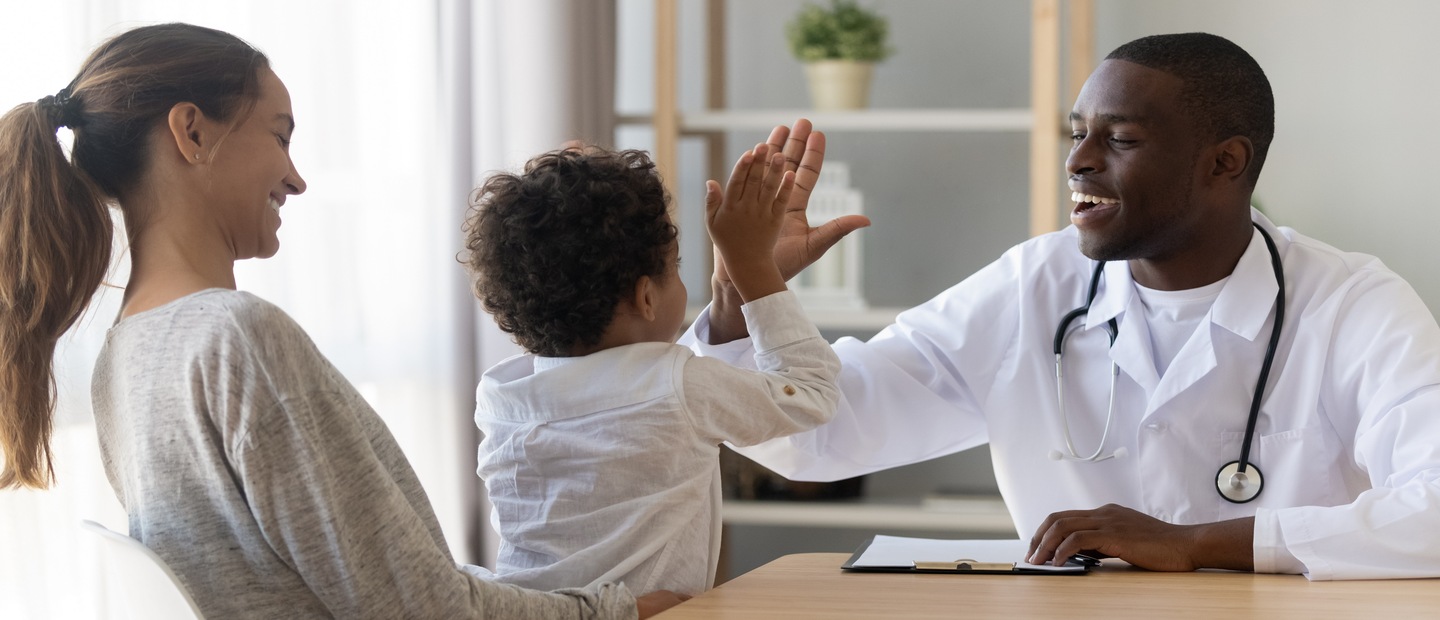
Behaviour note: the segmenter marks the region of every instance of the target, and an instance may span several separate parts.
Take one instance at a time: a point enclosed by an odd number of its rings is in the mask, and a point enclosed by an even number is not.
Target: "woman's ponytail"
[[[143,182],[152,131],[164,121],[172,107],[184,101],[196,105],[209,117],[225,121],[255,102],[259,92],[259,69],[269,65],[265,55],[234,35],[204,27],[176,23],[139,27],[121,34],[100,45],[85,62],[76,78],[58,94],[16,107],[0,119],[0,490],[16,487],[45,488],[54,478],[49,442],[56,397],[52,366],[57,341],[78,319],[101,284],[110,260],[113,226],[108,206],[115,203],[124,212],[123,197]],[[57,139],[58,127],[72,127],[76,139],[68,161]]]
[[[57,127],[81,124],[83,102],[69,96],[68,89],[58,96],[18,106],[0,118],[0,460],[0,489],[16,487],[46,488],[53,478],[50,438],[56,393],[51,363],[59,338],[78,320],[102,281],[111,257],[112,223],[105,198],[92,180],[68,161],[57,138]]]

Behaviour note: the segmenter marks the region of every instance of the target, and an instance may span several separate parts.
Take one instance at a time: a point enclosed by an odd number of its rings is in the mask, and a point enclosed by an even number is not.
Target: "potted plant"
[[[809,4],[787,26],[787,35],[792,53],[805,64],[813,104],[816,109],[859,109],[867,106],[873,64],[886,58],[891,52],[886,43],[888,24],[885,19],[873,11],[862,8],[853,0],[833,0],[828,7]]]

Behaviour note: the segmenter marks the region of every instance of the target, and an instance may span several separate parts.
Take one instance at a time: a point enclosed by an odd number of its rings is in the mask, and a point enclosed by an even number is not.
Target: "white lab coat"
[[[1265,476],[1264,492],[1250,504],[1231,504],[1216,493],[1216,470],[1239,456],[1249,407],[1271,329],[1276,283],[1264,241],[1257,232],[1204,320],[1161,378],[1155,367],[1148,326],[1126,262],[1108,263],[1097,298],[1065,342],[1066,405],[1077,453],[1088,455],[1098,443],[1106,414],[1111,358],[1119,365],[1114,426],[1105,451],[1124,446],[1128,455],[1098,463],[1050,460],[1048,452],[1065,447],[1057,405],[1052,337],[1062,315],[1083,304],[1094,263],[1079,253],[1074,228],[1029,240],[927,303],[898,315],[897,322],[866,343],[846,337],[834,346],[842,361],[842,401],[834,421],[811,431],[741,451],[783,475],[800,480],[835,480],[937,457],[989,442],[1000,491],[1022,537],[1029,537],[1049,513],[1117,503],[1179,525],[1256,516],[1254,551],[1257,572],[1305,572],[1312,579],[1440,577],[1440,327],[1411,287],[1372,256],[1343,252],[1271,223],[1256,211],[1252,217],[1269,231],[1283,260],[1287,286],[1287,314],[1250,456]],[[744,364],[748,340],[713,347],[696,343],[709,327],[706,314],[684,339],[702,353]],[[1119,338],[1108,348],[1104,323],[1113,316],[1119,323]]]

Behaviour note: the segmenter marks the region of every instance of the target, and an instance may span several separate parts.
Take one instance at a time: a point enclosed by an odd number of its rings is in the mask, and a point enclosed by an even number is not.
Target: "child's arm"
[[[840,370],[840,360],[805,315],[794,292],[784,291],[744,305],[742,309],[756,348],[754,359],[758,370],[737,368],[717,359],[691,356],[685,363],[682,399],[698,434],[716,443],[725,441],[744,446],[811,429],[832,419],[840,397],[834,382]]]
[[[784,170],[784,155],[763,143],[740,157],[723,196],[716,181],[707,182],[707,226],[715,244],[717,277],[724,271],[744,301],[742,312],[754,341],[757,371],[736,368],[718,360],[700,357],[691,358],[685,363],[682,399],[697,431],[705,440],[748,445],[813,428],[832,419],[840,395],[833,382],[841,367],[838,358],[805,315],[796,296],[787,290],[773,253],[796,174]]]
[[[712,180],[707,182],[706,209],[706,225],[717,250],[716,269],[725,271],[746,304],[785,289],[786,285],[773,256],[774,246],[784,219],[786,206],[794,185],[794,173],[784,171],[784,153],[772,152],[768,144],[762,144],[740,156],[723,194],[718,183]]]

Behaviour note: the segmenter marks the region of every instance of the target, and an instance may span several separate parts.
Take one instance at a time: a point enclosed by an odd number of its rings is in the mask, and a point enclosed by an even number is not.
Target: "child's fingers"
[[[728,181],[725,193],[733,201],[738,199],[742,194],[754,155],[754,151],[745,151],[737,161]]]
[[[769,161],[760,195],[759,203],[763,211],[775,197],[785,173],[785,163],[784,154],[777,152],[772,152]]]
[[[774,217],[783,217],[795,186],[796,173],[793,171],[785,171],[771,207],[771,212]]]
[[[719,183],[713,180],[707,180],[706,184],[705,205],[705,210],[707,221],[713,220],[721,206],[723,199],[723,195]]]
[[[753,150],[753,156],[750,163],[748,173],[740,199],[746,201],[756,201],[760,196],[765,174],[770,162],[768,144],[760,143]]]

